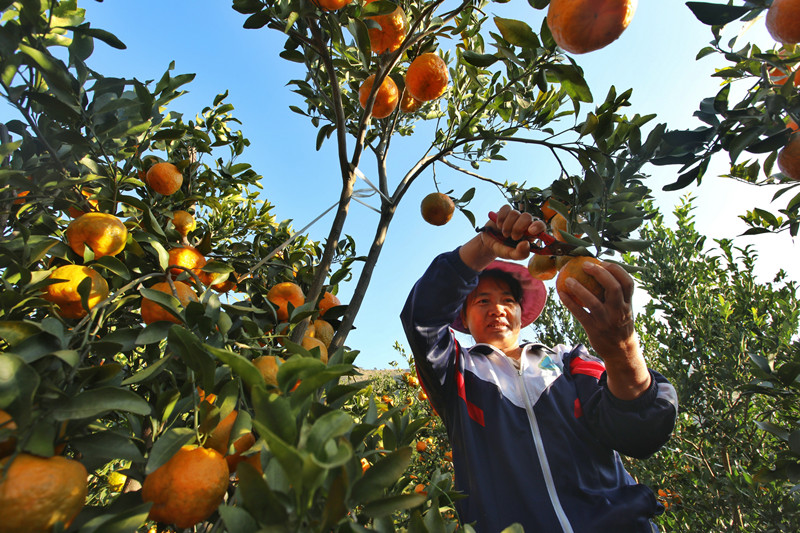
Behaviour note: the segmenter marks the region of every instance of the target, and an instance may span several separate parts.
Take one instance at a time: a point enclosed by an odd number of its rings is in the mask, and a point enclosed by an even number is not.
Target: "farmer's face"
[[[521,307],[514,297],[507,283],[490,277],[486,277],[481,279],[478,285],[467,299],[464,314],[462,318],[476,342],[489,344],[505,352],[518,346],[518,340],[521,324]]]

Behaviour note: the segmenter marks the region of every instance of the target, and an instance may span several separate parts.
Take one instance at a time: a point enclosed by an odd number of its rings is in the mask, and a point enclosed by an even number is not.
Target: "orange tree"
[[[244,28],[284,31],[287,40],[279,57],[305,66],[305,77],[289,81],[306,106],[291,106],[292,111],[307,117],[317,129],[316,149],[330,138],[336,143],[341,191],[318,270],[306,296],[311,303],[319,298],[354,194],[377,193],[380,218],[333,345],[342,346],[360,308],[395,211],[410,187],[429,171],[449,172],[468,180],[455,203],[474,224],[474,216],[464,208],[474,193],[470,180],[491,181],[521,208],[538,214],[541,203],[552,196],[551,205],[567,218],[570,232],[587,236],[575,242],[598,253],[611,250],[632,251],[647,245],[629,237],[647,215],[636,205],[649,194],[640,169],[653,155],[665,126],[652,126],[648,134],[642,130],[655,115],[629,117],[620,112],[630,101],[631,92],[611,89],[603,102],[588,112],[581,107],[594,100],[577,62],[558,47],[545,20],[537,30],[523,21],[484,15],[485,0],[463,0],[452,5],[441,1],[356,1],[321,10],[312,2],[287,3],[264,0],[234,0],[233,8],[246,16]],[[551,186],[530,189],[514,183],[497,183],[478,172],[482,164],[503,159],[502,150],[511,143],[547,150],[561,169]],[[422,121],[430,122],[430,137],[423,142],[418,159],[401,169],[387,167],[393,138],[410,135]],[[379,53],[372,49],[370,35],[382,28],[374,19],[395,12],[400,7],[409,26],[397,48]],[[388,76],[394,81],[401,96],[408,88],[421,94],[415,106],[398,106],[381,120],[372,116],[373,106],[379,106],[383,117],[387,108],[377,89]],[[373,89],[359,101],[359,90],[369,78]],[[369,175],[367,189],[356,189],[357,179]],[[535,10],[548,7],[548,0],[530,1]],[[410,66],[420,57],[423,74]],[[296,328],[295,341],[302,335],[302,328]]]
[[[257,198],[258,174],[240,159],[248,144],[223,93],[190,121],[167,109],[193,77],[166,72],[157,80],[105,78],[87,63],[95,45],[125,46],[111,34],[91,26],[74,2],[5,2],[3,16],[0,92],[16,116],[1,125],[0,212],[0,275],[3,285],[0,307],[0,450],[0,509],[13,511],[16,531],[51,530],[59,522],[70,531],[165,530],[202,523],[235,532],[274,527],[294,531],[326,531],[355,522],[367,526],[398,509],[421,505],[429,499],[396,483],[409,462],[414,433],[411,429],[376,453],[370,439],[380,425],[348,409],[363,383],[338,384],[339,377],[353,373],[354,352],[339,348],[323,363],[320,346],[309,350],[285,340],[297,323],[320,314],[315,301],[288,307],[285,320],[267,298],[270,288],[287,281],[309,288],[323,249],[269,214],[273,206]],[[85,507],[78,483],[21,484],[29,457],[59,458],[45,466],[78,461],[90,476]],[[223,451],[204,454],[211,462],[200,467],[208,476],[190,484],[178,483],[187,464],[179,450],[203,446],[209,440]],[[337,269],[324,288],[334,294],[355,255],[352,241],[336,242]],[[165,180],[180,187],[151,190],[146,174],[158,162],[170,162],[182,175],[169,174]],[[76,252],[66,229],[84,211],[79,236],[91,235]],[[206,260],[187,264],[169,250],[190,245]],[[271,357],[279,370],[269,384],[254,361]],[[176,210],[193,214],[194,228],[174,223]],[[326,309],[325,320],[337,328],[341,307]],[[141,309],[144,302],[159,318],[146,325]],[[163,503],[165,498],[196,503],[195,509]],[[179,298],[175,288],[184,286],[198,298]],[[359,460],[368,455],[374,467],[365,473]],[[159,472],[146,495],[141,492],[149,477]]]

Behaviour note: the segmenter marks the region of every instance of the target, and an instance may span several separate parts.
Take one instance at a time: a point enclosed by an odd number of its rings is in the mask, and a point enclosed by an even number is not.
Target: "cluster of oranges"
[[[579,304],[584,305],[567,287],[567,279],[574,279],[586,288],[600,301],[604,301],[604,289],[594,277],[585,272],[583,264],[590,263],[599,265],[603,263],[594,257],[586,256],[550,256],[542,254],[534,254],[529,261],[528,270],[533,277],[544,281],[550,280],[557,276],[556,287],[559,292],[563,292],[573,297]],[[565,217],[551,208],[547,199],[540,208],[544,219],[549,225],[555,239],[564,242],[568,224]]]

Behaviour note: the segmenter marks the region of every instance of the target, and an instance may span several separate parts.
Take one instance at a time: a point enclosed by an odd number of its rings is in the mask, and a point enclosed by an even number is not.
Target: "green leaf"
[[[528,0],[529,6],[530,4],[533,8],[541,10],[549,6],[550,0]]]
[[[578,67],[562,64],[547,64],[542,68],[553,74],[567,92],[569,96],[575,100],[585,102],[592,102],[593,98],[589,87]]]
[[[135,340],[135,345],[143,345],[152,344],[160,342],[166,338],[169,330],[174,324],[174,323],[166,321],[159,321],[148,325],[139,333]]]
[[[39,324],[28,321],[0,321],[0,337],[8,343],[11,348],[33,335],[41,332],[41,328]]]
[[[173,325],[170,329],[167,337],[169,349],[173,350],[180,359],[184,363],[195,372],[197,381],[204,390],[210,390],[213,388],[216,368],[215,362],[202,342],[190,331],[178,325]]]
[[[267,524],[280,524],[285,522],[287,518],[287,513],[283,505],[267,482],[259,472],[248,463],[243,462],[238,465],[236,472],[239,478],[239,486],[238,493],[241,497],[243,506],[247,510],[261,522]],[[237,529],[229,528],[230,531],[240,531]]]
[[[365,505],[363,509],[364,514],[374,518],[387,516],[397,511],[409,509],[423,504],[427,499],[427,495],[417,494],[402,494],[398,495],[393,495],[377,499]]]
[[[53,415],[55,419],[60,421],[78,419],[93,419],[112,411],[119,411],[148,416],[151,412],[151,407],[146,400],[133,391],[112,387],[102,387],[84,391],[73,397],[67,399],[55,408]]]
[[[499,60],[499,58],[491,54],[480,54],[467,50],[462,53],[463,60],[476,67],[483,68],[490,66]]]
[[[144,383],[152,379],[161,373],[172,358],[172,354],[170,353],[159,359],[155,362],[148,365],[121,383],[122,386],[132,385],[135,383]]]
[[[0,409],[7,409],[13,405],[23,410],[29,410],[40,383],[40,378],[35,369],[27,364],[17,355],[6,353],[0,355]]]
[[[312,453],[321,458],[321,454],[330,440],[346,434],[351,429],[354,424],[352,417],[344,411],[334,410],[318,418],[314,423],[307,437],[306,446]]]
[[[95,262],[126,281],[130,281],[131,277],[129,270],[121,260],[113,256],[103,256]]]
[[[230,351],[213,347],[203,343],[203,348],[209,353],[231,368],[234,374],[239,376],[248,385],[252,387],[264,383],[263,378],[260,372],[250,360],[240,355]]]
[[[154,443],[149,455],[145,471],[146,476],[150,474],[165,463],[183,446],[188,444],[194,440],[196,436],[195,431],[190,428],[172,428],[160,436]]]
[[[533,49],[540,47],[539,39],[527,23],[517,20],[498,17],[494,17],[494,22],[505,40],[516,46]]]
[[[110,430],[104,430],[89,435],[70,438],[70,445],[84,455],[105,459],[119,459],[136,462],[143,462],[144,458],[141,453],[138,447],[132,442],[130,437]]]
[[[699,21],[707,25],[718,26],[722,26],[739,18],[751,11],[752,8],[745,6],[740,6],[724,5],[716,3],[698,2],[686,2],[686,5],[692,12]]]
[[[252,389],[252,399],[255,415],[253,426],[262,434],[269,431],[285,442],[292,444],[296,443],[298,436],[297,422],[289,401],[283,396],[267,393],[263,387],[259,386]]]
[[[358,504],[372,501],[383,496],[384,490],[396,482],[403,474],[411,459],[412,452],[410,447],[402,447],[377,462],[365,472],[363,476],[353,484],[351,495],[355,503]]]
[[[229,505],[221,505],[218,509],[220,516],[228,531],[234,531],[238,533],[255,533],[259,528],[258,524],[251,514],[240,507],[236,507]],[[242,488],[241,475],[240,478],[239,489],[241,493],[245,490]]]
[[[67,26],[66,29],[72,29],[74,32],[82,34],[98,39],[112,47],[121,50],[123,50],[127,48],[125,44],[114,35],[107,31],[95,28],[90,28],[88,23],[78,26]]]

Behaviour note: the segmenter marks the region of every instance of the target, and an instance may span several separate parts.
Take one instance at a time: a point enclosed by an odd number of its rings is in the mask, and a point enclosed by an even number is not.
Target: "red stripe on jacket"
[[[601,375],[606,370],[602,363],[595,361],[589,361],[582,359],[579,357],[574,357],[570,363],[570,371],[573,375],[578,374],[586,375],[594,377],[596,379],[600,379]]]

